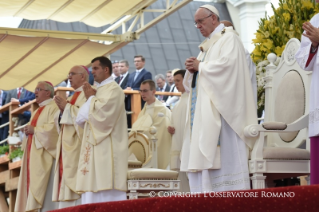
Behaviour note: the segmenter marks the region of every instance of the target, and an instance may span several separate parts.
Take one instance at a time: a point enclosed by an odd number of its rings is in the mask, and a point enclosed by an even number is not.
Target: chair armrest
[[[282,122],[266,122],[260,125],[249,125],[245,127],[244,131],[244,135],[247,137],[256,137],[258,136],[260,132],[278,132],[282,133],[287,132],[291,132],[298,131],[307,127],[308,127],[309,115],[310,114],[306,114],[301,117],[292,123],[288,125]]]

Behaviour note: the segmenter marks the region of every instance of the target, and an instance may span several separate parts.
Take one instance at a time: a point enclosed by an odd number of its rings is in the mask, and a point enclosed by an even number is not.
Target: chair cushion
[[[269,130],[284,130],[288,127],[287,126],[285,123],[281,122],[264,122],[262,125],[264,129]]]
[[[150,168],[139,168],[141,169],[136,169],[128,171],[128,178],[129,180],[136,179],[156,179],[161,180],[159,179],[170,180],[176,180],[178,177],[178,172],[176,171],[167,170]]]
[[[266,159],[274,159],[293,160],[310,160],[310,153],[308,150],[296,148],[282,147],[265,147],[263,151],[263,158]]]

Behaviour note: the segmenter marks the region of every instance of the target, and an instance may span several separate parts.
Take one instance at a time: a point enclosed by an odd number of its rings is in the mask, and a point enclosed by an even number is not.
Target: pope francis
[[[181,171],[188,172],[190,186],[190,190],[194,192],[238,190],[250,188],[250,183],[248,165],[248,148],[252,148],[255,140],[244,137],[244,128],[248,125],[253,124],[257,124],[257,115],[255,102],[243,45],[239,37],[232,27],[225,27],[219,20],[219,13],[216,8],[210,5],[202,5],[196,12],[194,17],[195,21],[195,25],[206,39],[199,45],[200,52],[197,58],[193,57],[188,58],[185,63],[187,71],[184,80],[184,85],[185,89],[190,91],[190,95],[188,103],[188,114],[186,118],[186,126],[181,156]]]

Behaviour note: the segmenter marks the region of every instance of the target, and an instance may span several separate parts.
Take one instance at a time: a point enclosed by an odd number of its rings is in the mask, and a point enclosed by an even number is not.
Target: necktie
[[[123,78],[123,76],[121,76],[118,83],[119,85],[120,83]]]
[[[137,77],[139,74],[140,73],[136,71],[135,78],[134,76],[134,81],[135,81]]]
[[[18,99],[20,99],[21,93],[21,88],[18,88],[18,94],[17,95]]]

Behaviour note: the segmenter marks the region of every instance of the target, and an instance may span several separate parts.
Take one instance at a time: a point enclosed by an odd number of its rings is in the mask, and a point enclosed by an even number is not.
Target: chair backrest
[[[293,38],[287,43],[278,66],[270,72],[270,76],[266,76],[271,83],[266,84],[265,89],[267,89],[267,86],[272,86],[268,96],[266,93],[265,106],[265,113],[269,120],[264,121],[272,121],[283,122],[287,124],[290,124],[309,112],[309,101],[310,85],[312,72],[302,70],[295,59],[295,54],[298,50],[300,46],[300,40]],[[308,128],[296,132],[284,133],[271,133],[267,135],[267,143],[272,146],[291,147],[298,147],[306,141],[308,137]]]
[[[137,160],[142,162],[143,165],[146,162],[150,155],[149,141],[148,137],[144,134],[140,132],[131,132],[129,136],[129,147],[128,145],[129,151],[129,155],[133,153],[137,159]]]

